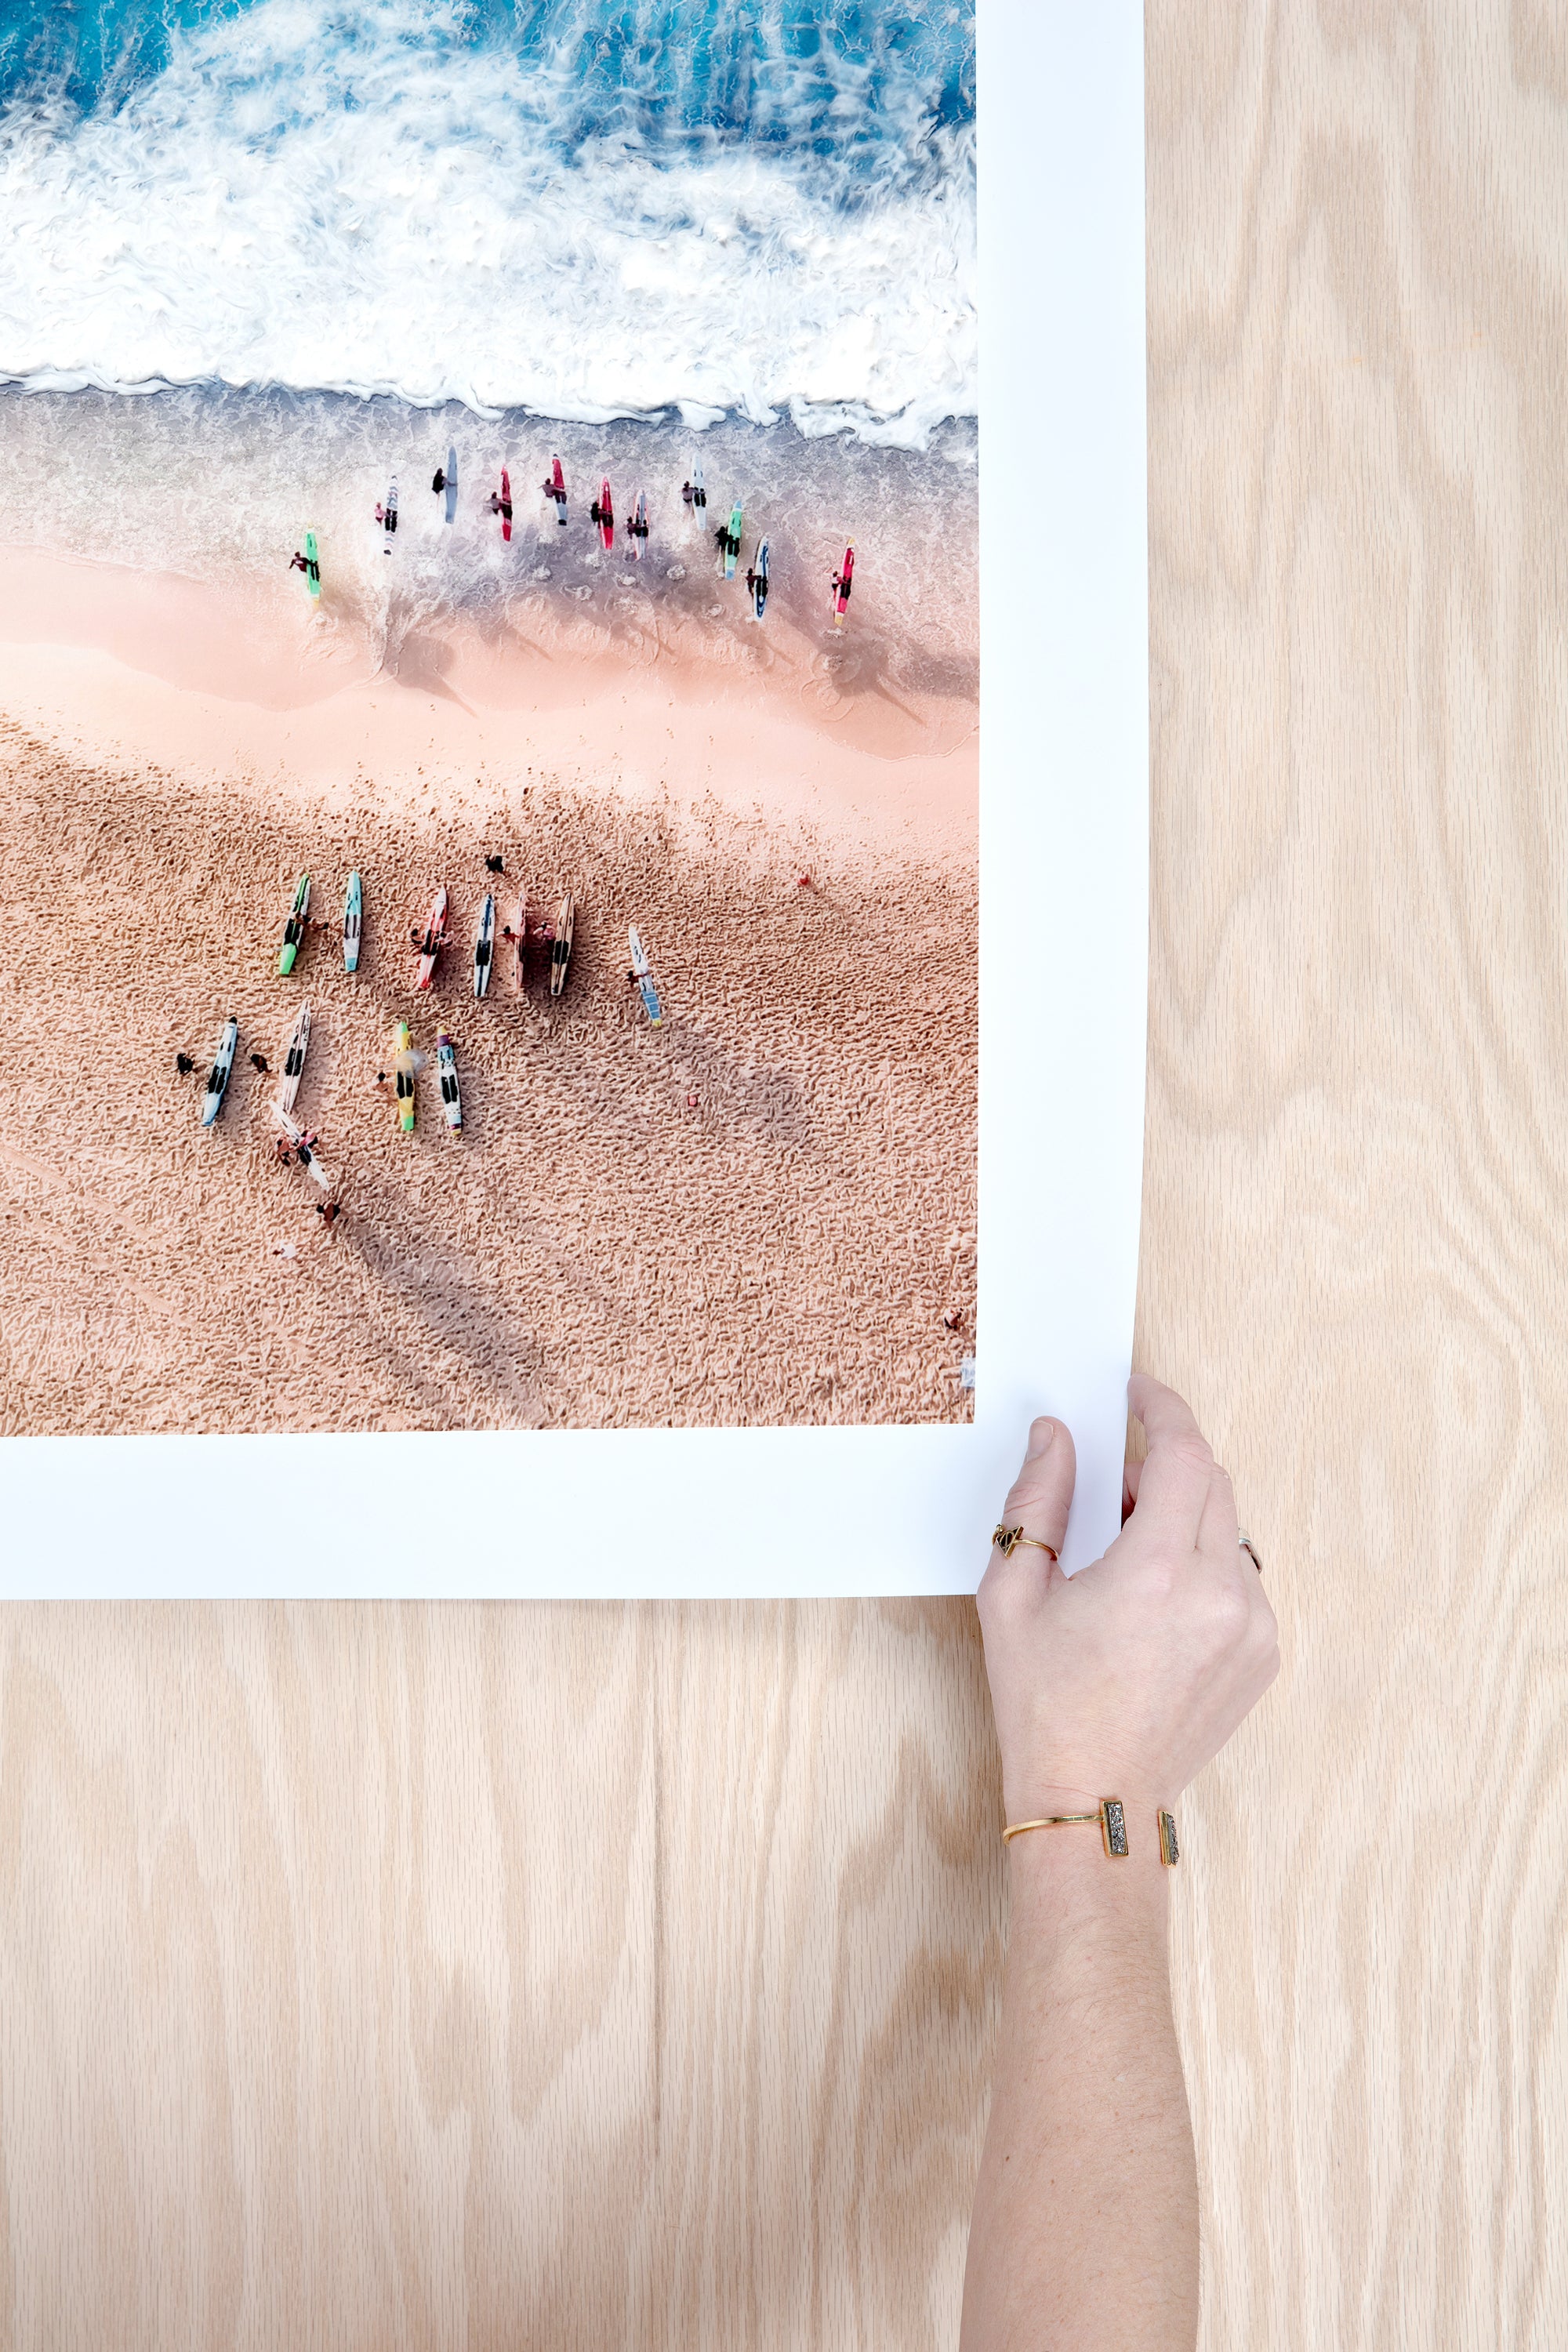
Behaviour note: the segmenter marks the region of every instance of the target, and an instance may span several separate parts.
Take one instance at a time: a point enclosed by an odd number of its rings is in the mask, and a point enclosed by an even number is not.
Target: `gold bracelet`
[[[1095,1811],[1043,1817],[1005,1826],[1002,1833],[1005,1844],[1022,1833],[1054,1827],[1098,1822],[1101,1829],[1104,1850],[1108,1858],[1127,1858],[1129,1853],[1124,1809],[1121,1799],[1106,1798]],[[1156,1809],[1160,1862],[1163,1867],[1174,1867],[1180,1856],[1174,1817],[1165,1809]]]
[[[1098,1822],[1101,1829],[1104,1850],[1108,1857],[1127,1858],[1128,1853],[1124,1809],[1121,1799],[1110,1797],[1103,1800],[1095,1811],[1069,1815],[1051,1816],[1008,1825],[1002,1832],[1005,1844],[1019,1834],[1038,1829]]]

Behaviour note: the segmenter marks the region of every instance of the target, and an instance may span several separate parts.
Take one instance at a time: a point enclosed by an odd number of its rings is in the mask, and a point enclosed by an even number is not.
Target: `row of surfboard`
[[[574,929],[574,901],[570,892],[559,902],[552,922],[542,923],[533,918],[526,892],[519,893],[515,929],[505,926],[502,934],[513,947],[516,984],[520,992],[525,985],[529,943],[549,947],[550,993],[561,996],[567,976]],[[425,923],[410,934],[418,954],[416,986],[423,992],[431,986],[438,956],[449,941],[448,897],[444,886],[436,894]],[[299,877],[284,925],[277,968],[280,978],[293,973],[309,925],[313,877],[307,873]],[[487,994],[494,965],[497,940],[497,908],[494,893],[487,893],[481,906],[472,954],[473,993],[477,999]],[[357,972],[363,935],[363,889],[362,877],[356,870],[348,877],[342,916],[342,948],[345,973]]]
[[[320,1158],[313,1135],[301,1127],[293,1114],[310,1037],[311,1008],[308,1001],[300,1006],[286,1045],[282,1084],[273,1108],[275,1119],[300,1162],[323,1192],[332,1192],[336,1181]],[[424,1060],[413,1048],[409,1023],[399,1020],[394,1033],[395,1092],[400,1131],[413,1133],[416,1126],[416,1078]],[[239,1040],[238,1017],[231,1015],[221,1031],[203,1098],[201,1123],[204,1128],[214,1126],[226,1099]],[[437,1064],[444,1118],[450,1130],[460,1130],[463,1122],[455,1045],[444,1030],[436,1038]]]
[[[742,549],[744,518],[742,499],[736,496],[727,522],[716,531],[725,580],[734,581]],[[756,620],[763,620],[770,584],[770,541],[765,536],[759,540],[745,577]],[[612,486],[606,475],[589,510],[605,553],[614,549],[616,520]],[[836,627],[843,626],[852,589],[855,559],[853,541],[847,542],[840,568],[832,576],[833,617]],[[456,522],[458,501],[458,452],[449,444],[446,462],[433,476],[432,489],[444,497],[446,524]],[[647,492],[638,488],[626,529],[630,557],[642,559],[649,535]],[[392,553],[399,521],[399,489],[395,478],[374,512],[386,554]],[[499,518],[503,542],[512,541],[513,510],[510,471],[501,467],[499,491],[492,491],[488,505]],[[302,566],[308,591],[313,601],[321,598],[321,578],[319,537],[313,527],[306,530]],[[565,478],[561,457],[554,454],[550,477],[541,487],[545,497],[553,501],[558,523],[564,528],[568,519]],[[700,460],[694,460],[689,479],[681,487],[696,523],[705,522],[708,500]]]

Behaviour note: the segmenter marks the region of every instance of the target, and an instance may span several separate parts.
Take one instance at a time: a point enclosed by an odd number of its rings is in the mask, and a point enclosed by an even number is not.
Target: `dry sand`
[[[0,1429],[11,1433],[964,1420],[959,1361],[973,1345],[976,1072],[974,706],[893,704],[785,643],[722,664],[661,646],[639,664],[610,642],[442,642],[379,672],[353,644],[280,665],[267,630],[299,631],[291,608],[252,614],[243,634],[205,592],[157,626],[132,575],[35,566],[25,609],[14,567],[0,615],[0,878],[7,1014],[0,1058]],[[505,856],[501,920],[521,878],[539,904],[575,893],[577,945],[564,1002],[514,994],[508,951],[485,1004],[472,1002],[468,955],[489,852]],[[323,1242],[307,1180],[270,1159],[275,1081],[251,1073],[253,1049],[273,1064],[302,995],[316,1021],[300,1107],[343,1182],[344,1222]],[[467,1127],[449,1138],[427,1069],[412,1140],[373,1086],[402,1016],[427,1055],[441,1025],[458,1039]],[[280,920],[297,872],[318,877],[313,910],[335,923],[348,869],[364,875],[367,935],[360,975],[345,977],[335,936],[311,940],[291,982],[274,976]],[[452,891],[455,939],[433,998],[415,994],[406,929],[440,881]],[[230,1011],[242,1028],[235,1083],[216,1129],[197,1128],[200,1076]],[[668,1016],[653,1030],[626,982],[629,921],[650,943]]]

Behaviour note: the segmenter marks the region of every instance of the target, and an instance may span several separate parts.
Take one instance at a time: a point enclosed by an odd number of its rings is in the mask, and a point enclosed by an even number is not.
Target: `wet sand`
[[[124,583],[65,565],[0,607],[0,880],[8,1022],[0,1053],[0,1428],[5,1431],[298,1430],[959,1420],[970,1412],[958,1366],[973,1345],[976,1073],[974,707],[963,699],[889,702],[776,641],[727,667],[657,644],[639,668],[620,641],[444,638],[390,674],[335,643],[267,703],[252,672],[277,678],[264,632],[300,625],[286,606],[253,615],[243,652],[212,596],[151,628]],[[468,951],[489,853],[505,857],[500,919],[512,921],[517,880],[542,908],[572,889],[577,943],[564,1001],[551,1004],[540,954],[525,997],[503,950],[489,999],[472,1001]],[[308,1180],[270,1158],[281,1043],[303,995],[315,1022],[300,1106],[342,1182],[345,1219],[324,1242]],[[402,1016],[431,1061],[437,1026],[458,1040],[466,1128],[448,1137],[427,1066],[413,1139],[373,1087]],[[351,866],[364,875],[367,937],[359,976],[347,978],[332,931],[310,941],[293,981],[275,977],[276,943],[294,876],[308,867],[331,925]],[[453,942],[431,998],[415,993],[407,929],[440,881],[452,892]],[[198,1093],[220,1023],[232,1011],[242,1029],[234,1087],[216,1129],[198,1129]],[[626,982],[628,921],[649,941],[668,1016],[653,1030]]]

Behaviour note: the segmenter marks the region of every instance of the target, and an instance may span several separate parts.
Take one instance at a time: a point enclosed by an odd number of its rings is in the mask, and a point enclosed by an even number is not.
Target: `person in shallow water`
[[[684,508],[689,512],[693,503],[693,489],[689,479],[683,481],[681,488],[681,496]]]
[[[447,487],[447,478],[443,467],[437,467],[433,477],[431,488],[434,494],[441,494]]]

